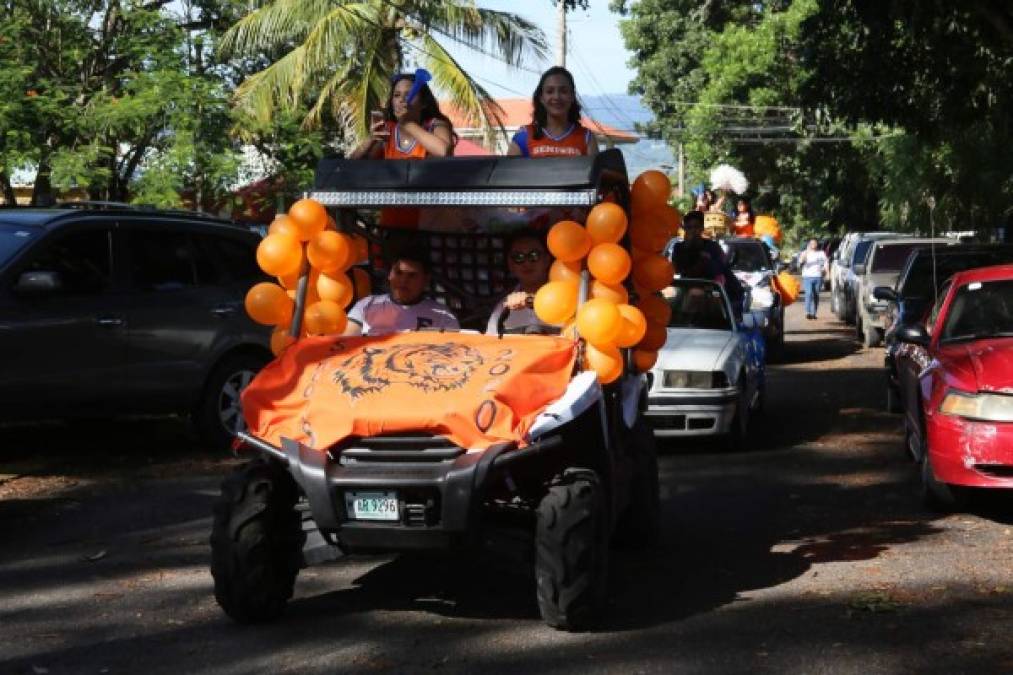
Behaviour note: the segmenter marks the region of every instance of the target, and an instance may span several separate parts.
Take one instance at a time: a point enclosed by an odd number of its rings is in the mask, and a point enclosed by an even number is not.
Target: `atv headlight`
[[[728,387],[728,379],[723,371],[697,371],[675,370],[665,370],[663,380],[665,388],[706,389],[716,389]]]
[[[987,393],[970,393],[951,390],[946,395],[939,409],[940,413],[976,420],[999,422],[1013,422],[1013,396]]]

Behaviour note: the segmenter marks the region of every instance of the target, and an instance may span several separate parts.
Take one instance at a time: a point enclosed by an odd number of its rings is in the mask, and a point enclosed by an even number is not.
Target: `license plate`
[[[396,492],[389,492],[349,492],[345,494],[346,505],[349,518],[357,520],[392,521],[399,521],[398,501]]]

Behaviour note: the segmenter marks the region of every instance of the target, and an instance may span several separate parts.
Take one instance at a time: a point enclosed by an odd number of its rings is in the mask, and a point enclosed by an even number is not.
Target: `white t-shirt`
[[[444,305],[430,298],[425,298],[414,304],[404,305],[397,303],[387,294],[367,296],[358,301],[348,313],[348,319],[360,325],[364,335],[379,335],[408,330],[419,330],[425,328],[450,329],[455,330],[459,329],[458,321],[452,312]]]
[[[807,249],[799,256],[799,263],[802,267],[802,276],[811,278],[816,277],[822,277],[828,262],[826,255],[822,250],[814,250]]]
[[[539,319],[532,308],[526,307],[510,310],[503,327],[504,331],[521,328],[527,326],[534,326],[548,330],[556,327],[547,325]],[[498,323],[504,310],[505,296],[494,307],[487,325],[486,334],[495,335],[499,333]],[[514,288],[515,293],[521,289]]]

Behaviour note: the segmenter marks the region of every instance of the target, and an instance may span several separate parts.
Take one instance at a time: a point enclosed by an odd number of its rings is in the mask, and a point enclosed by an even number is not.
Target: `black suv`
[[[223,446],[243,424],[238,393],[270,357],[269,329],[255,324],[245,314],[242,299],[250,286],[263,278],[254,258],[259,237],[253,232],[201,214],[110,206],[77,205],[50,209],[9,208],[0,210],[0,351],[6,358],[0,373],[0,406],[6,419],[60,419],[77,416],[164,413],[189,413],[205,444]]]
[[[873,289],[876,298],[889,303],[886,312],[884,342],[886,347],[884,364],[887,382],[887,411],[899,412],[901,407],[897,375],[897,361],[910,346],[906,347],[897,341],[895,336],[898,328],[922,321],[937,299],[941,285],[954,274],[971,269],[1013,262],[1013,245],[983,244],[972,244],[930,248],[920,248],[911,253],[894,288],[880,287]]]

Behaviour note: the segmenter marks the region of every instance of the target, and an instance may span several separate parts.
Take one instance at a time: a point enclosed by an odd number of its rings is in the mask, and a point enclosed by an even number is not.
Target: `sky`
[[[604,94],[626,94],[629,82],[636,73],[626,64],[631,55],[625,48],[619,29],[619,16],[608,11],[608,0],[592,0],[589,10],[575,10],[567,14],[569,40],[567,58],[567,66],[576,78],[578,93],[582,96],[596,96]],[[481,83],[496,97],[530,96],[536,86],[540,72],[555,63],[557,10],[550,0],[478,0],[479,7],[516,13],[541,27],[547,38],[549,50],[548,58],[542,63],[532,62],[525,65],[534,72],[513,70],[498,61],[462,46],[451,50],[467,71],[482,75]]]

